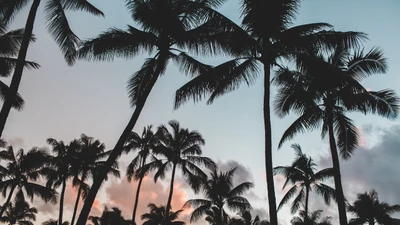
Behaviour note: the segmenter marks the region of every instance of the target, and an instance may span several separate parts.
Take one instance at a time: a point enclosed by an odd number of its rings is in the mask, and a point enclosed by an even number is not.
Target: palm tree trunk
[[[163,225],[165,221],[166,222],[169,216],[169,213],[171,209],[170,205],[171,205],[172,198],[173,194],[173,190],[174,180],[176,169],[176,164],[174,164],[173,167],[172,171],[170,187],[170,191],[166,207],[165,217],[163,223]]]
[[[24,66],[29,45],[33,30],[36,15],[38,7],[40,3],[40,0],[34,0],[29,13],[27,21],[25,26],[25,30],[20,50],[18,55],[17,62],[11,82],[8,95],[4,102],[3,106],[0,112],[0,138],[1,138],[8,116],[12,107],[14,97],[17,93],[22,77]]]
[[[272,128],[271,130],[270,111],[270,65],[264,62],[264,102],[263,106],[264,118],[265,147],[265,160],[266,172],[267,186],[269,206],[270,222],[271,225],[278,225],[277,217],[276,202],[274,186],[273,174],[272,151],[272,140],[271,136]]]
[[[13,193],[16,187],[16,185],[13,185],[11,189],[8,197],[5,203],[2,205],[0,213],[0,218],[1,218],[6,209],[8,205],[11,200]]]
[[[333,124],[333,119],[332,110],[328,110],[329,115],[328,115],[329,137],[330,146],[333,166],[334,174],[334,180],[335,184],[336,196],[338,206],[339,218],[340,225],[347,225],[347,218],[345,204],[345,200],[342,186],[341,177],[339,158],[337,149],[336,142],[334,135]]]
[[[81,185],[79,185],[77,196],[76,201],[74,207],[73,215],[71,221],[70,225],[73,225],[75,221],[76,214],[79,203],[81,192]]]
[[[76,225],[85,225],[95,198],[100,187],[107,174],[108,170],[112,167],[113,164],[120,155],[122,153],[124,145],[135,125],[145,104],[148,97],[162,70],[163,70],[163,65],[156,67],[155,74],[158,74],[152,77],[149,84],[145,89],[142,98],[138,99],[134,112],[130,120],[127,125],[116,144],[114,148],[101,171],[99,173],[98,177],[94,181],[92,185],[86,198]],[[168,54],[160,54],[159,60],[164,61],[168,59]]]
[[[134,207],[133,211],[132,218],[133,225],[136,225],[136,219],[135,221],[136,214],[139,198],[140,191],[141,185],[144,177],[144,173],[143,176],[141,176],[138,183],[137,190],[136,194]],[[142,168],[145,164],[145,159],[147,158],[143,158],[141,166]]]
[[[63,217],[63,210],[64,198],[66,187],[66,182],[64,178],[62,185],[62,188],[60,196],[59,209],[59,213],[58,224],[61,225],[62,225]]]
[[[306,217],[305,218],[305,224],[308,224],[308,212],[309,196],[309,185],[308,183],[304,184],[306,185],[306,190],[305,205],[305,209],[304,209]]]

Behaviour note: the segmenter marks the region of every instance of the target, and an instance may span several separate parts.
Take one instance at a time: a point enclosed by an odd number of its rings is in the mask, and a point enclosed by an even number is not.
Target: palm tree
[[[1,42],[0,51],[0,77],[9,77],[11,74],[16,63],[15,57],[18,53],[22,40],[24,34],[24,30],[22,29],[7,31],[7,27],[4,23],[0,17],[0,44]],[[12,107],[18,110],[22,110],[24,103],[24,101],[18,92],[14,97],[12,103]],[[4,100],[8,95],[9,88],[6,84],[0,81],[0,97]],[[39,64],[32,62],[25,62],[25,68],[30,69],[36,69],[40,67]],[[31,41],[34,41],[34,38],[32,36]]]
[[[68,146],[62,141],[58,141],[52,138],[48,138],[47,143],[52,146],[52,150],[55,156],[51,157],[51,166],[53,169],[47,177],[47,186],[54,188],[62,187],[60,195],[59,208],[59,215],[58,219],[59,223],[58,225],[62,225],[63,218],[64,198],[65,193],[67,185],[67,181],[74,176],[72,165],[75,159],[77,160],[76,154],[78,149],[77,141],[72,141]]]
[[[163,224],[170,225],[185,225],[185,222],[181,221],[175,221],[183,210],[179,210],[175,212],[170,211],[167,217],[166,212],[167,210],[165,206],[157,206],[153,203],[149,203],[148,206],[150,208],[150,212],[148,213],[143,214],[141,217],[142,220],[145,220],[142,225],[165,225]]]
[[[227,217],[224,208],[225,207],[232,211],[237,211],[242,212],[251,209],[251,205],[246,198],[241,195],[254,186],[252,182],[244,182],[234,187],[233,178],[235,174],[237,168],[235,167],[226,172],[219,172],[215,169],[212,169],[211,176],[201,187],[205,197],[205,199],[192,199],[187,201],[185,205],[189,205],[195,208],[193,212],[191,213],[190,222],[195,222],[203,216],[207,211],[212,213],[217,212],[219,213],[219,217],[215,218],[218,222],[215,224],[219,225],[223,225],[227,224]]]
[[[19,191],[17,194],[15,199],[13,203],[8,204],[6,207],[5,216],[1,216],[0,218],[0,222],[7,223],[10,225],[18,224],[23,225],[33,225],[33,221],[37,220],[36,219],[37,209],[33,207],[30,207],[28,202],[26,202],[24,196],[23,192]]]
[[[205,144],[205,141],[199,132],[181,128],[177,121],[168,121],[172,129],[171,133],[165,125],[159,125],[156,135],[160,143],[154,148],[153,152],[154,154],[164,156],[164,159],[158,159],[138,169],[137,174],[145,173],[153,169],[158,168],[154,176],[154,180],[156,183],[159,178],[164,179],[166,175],[166,172],[172,169],[170,185],[170,190],[168,200],[166,206],[166,215],[169,215],[173,193],[175,175],[176,173],[176,169],[180,168],[183,176],[196,194],[199,191],[202,185],[203,181],[207,179],[207,175],[198,165],[202,165],[209,169],[215,170],[216,165],[210,158],[201,156],[202,154],[201,146]]]
[[[32,201],[35,195],[37,195],[45,201],[55,203],[57,202],[57,194],[55,190],[45,186],[35,183],[41,177],[45,178],[49,174],[49,170],[46,166],[48,159],[48,155],[46,149],[33,148],[26,153],[22,148],[15,154],[12,146],[8,146],[7,149],[9,160],[6,167],[0,166],[1,173],[0,174],[0,191],[2,191],[3,197],[6,197],[8,191],[8,196],[0,212],[0,218],[8,206],[15,190],[20,191],[24,190]]]
[[[50,219],[42,223],[42,225],[57,225],[59,224],[58,220],[57,220]],[[67,221],[65,221],[61,224],[64,225],[69,225],[69,222]]]
[[[315,191],[323,197],[326,204],[330,204],[331,199],[335,199],[335,190],[322,182],[325,180],[331,178],[332,178],[334,173],[332,168],[327,168],[316,172],[316,165],[313,159],[302,152],[301,146],[297,144],[293,144],[292,147],[296,152],[296,157],[291,166],[279,166],[274,168],[274,174],[280,174],[286,177],[286,180],[282,188],[282,189],[286,188],[287,184],[291,184],[294,185],[290,188],[282,199],[278,207],[278,210],[297,194],[297,196],[294,200],[291,207],[291,213],[295,214],[299,208],[303,203],[305,215],[308,215],[308,211],[309,195],[310,191]]]
[[[314,211],[307,215],[304,210],[300,210],[299,215],[300,216],[296,216],[291,220],[291,224],[294,225],[332,225],[331,221],[331,217],[325,217],[321,219],[321,216],[322,210],[318,210]]]
[[[247,211],[239,212],[238,215],[242,218],[233,218],[229,220],[229,225],[270,225],[269,221],[265,220],[260,220],[259,216],[258,215],[253,219],[251,214],[250,211],[246,210]]]
[[[74,11],[84,11],[96,15],[103,15],[103,13],[86,0],[72,0],[68,1],[60,0],[46,0],[45,10],[47,26],[49,31],[64,54],[65,59],[69,65],[72,65],[76,56],[76,48],[79,44],[80,40],[72,30],[66,17],[65,11],[69,10]],[[36,18],[36,14],[41,1],[42,0],[33,0],[26,23],[24,35],[22,39],[11,82],[7,97],[0,112],[0,138],[2,134],[10,111],[13,104],[13,100],[17,93],[21,81],[27,53],[31,39]],[[11,21],[22,8],[27,5],[31,1],[25,0],[17,0],[13,1],[0,1],[0,17],[6,26]]]
[[[390,215],[400,211],[400,205],[396,204],[397,205],[389,205],[388,203],[379,201],[378,194],[375,190],[371,190],[371,191],[363,193],[358,194],[356,200],[351,204],[347,205],[348,212],[357,217],[350,220],[349,224],[354,225],[359,225],[366,224],[373,225],[376,223],[382,225],[389,225],[400,224],[400,219],[394,218]]]
[[[106,206],[105,208],[101,216],[101,217],[94,216],[90,216],[89,219],[90,220],[91,220],[94,225],[129,225],[133,223],[129,220],[125,220],[123,216],[121,214],[121,210],[115,207],[114,206],[110,212]]]
[[[218,207],[214,205],[209,208],[204,210],[205,220],[206,221],[211,225],[219,225],[226,224],[227,221],[230,221],[229,215],[222,209],[222,210]]]
[[[133,131],[128,139],[126,146],[127,150],[134,150],[138,149],[139,151],[136,156],[127,167],[127,173],[126,171],[128,181],[131,181],[133,177],[135,180],[139,180],[137,187],[136,195],[135,200],[133,211],[132,218],[133,223],[136,224],[136,213],[139,200],[139,195],[141,186],[143,179],[146,175],[145,172],[141,174],[137,173],[137,169],[143,167],[147,164],[147,159],[152,157],[152,161],[158,160],[151,154],[152,149],[157,145],[158,141],[155,135],[152,130],[152,126],[148,126],[144,128],[141,136]]]
[[[278,65],[279,59],[291,58],[311,47],[318,46],[329,48],[335,43],[342,43],[349,47],[357,44],[358,40],[366,38],[365,34],[354,32],[321,31],[326,28],[330,29],[331,25],[324,23],[309,24],[291,27],[300,4],[301,0],[268,1],[262,0],[243,0],[242,5],[242,24],[243,30],[237,27],[232,28],[226,33],[227,28],[221,25],[214,27],[216,34],[220,29],[220,38],[228,43],[222,46],[233,47],[227,52],[236,54],[234,59],[212,68],[198,72],[196,77],[177,90],[175,100],[175,109],[191,98],[196,102],[209,94],[208,104],[212,103],[218,97],[237,88],[243,83],[253,84],[260,71],[263,71],[264,87],[263,113],[265,138],[265,162],[270,220],[272,225],[278,225],[273,175],[270,104],[270,90],[271,70]]]
[[[155,52],[151,57],[146,59],[140,70],[133,74],[128,83],[128,89],[131,104],[135,107],[133,114],[117,142],[112,153],[108,159],[105,168],[110,168],[112,164],[122,154],[126,142],[137,121],[149,95],[159,77],[164,74],[167,66],[171,60],[179,64],[182,71],[204,70],[207,66],[198,62],[193,58],[184,53],[185,48],[194,52],[215,54],[219,52],[220,47],[220,39],[212,42],[206,40],[212,37],[211,32],[205,28],[207,24],[215,24],[217,20],[229,20],[212,9],[222,4],[226,0],[204,0],[200,1],[178,0],[169,1],[159,0],[129,0],[127,4],[135,23],[139,25],[141,29],[130,26],[125,30],[113,28],[93,39],[86,41],[78,52],[78,57],[92,60],[109,61],[117,57],[129,59],[145,51],[151,54]],[[106,174],[104,170],[97,182],[93,183],[78,220],[78,225],[84,225],[96,195]],[[162,20],[156,19],[160,16],[164,17]]]
[[[78,187],[78,191],[77,196],[75,203],[73,214],[71,221],[71,225],[75,224],[74,223],[78,206],[81,195],[83,192],[83,199],[85,199],[87,195],[88,190],[90,189],[88,184],[84,183],[91,177],[94,182],[97,178],[97,176],[101,169],[105,165],[105,161],[101,161],[110,154],[110,151],[105,151],[105,145],[98,140],[96,140],[92,137],[89,137],[84,134],[83,133],[78,141],[79,151],[76,158],[78,159],[72,166],[75,174],[73,181],[73,185]],[[118,168],[118,164],[115,162],[113,166],[107,172],[117,177],[121,177]],[[105,181],[108,177],[108,173],[105,179]]]
[[[348,159],[356,148],[358,144],[358,137],[356,128],[352,120],[345,115],[346,112],[357,112],[377,114],[387,118],[397,118],[399,107],[399,99],[394,91],[389,89],[376,92],[367,90],[359,83],[362,79],[376,73],[384,73],[387,69],[386,59],[380,49],[375,48],[366,53],[356,49],[353,54],[351,49],[345,46],[339,45],[326,55],[318,51],[311,51],[307,54],[299,55],[297,61],[297,71],[292,71],[287,68],[280,68],[275,78],[275,82],[278,86],[278,93],[275,103],[276,112],[282,117],[293,111],[300,115],[284,133],[279,145],[288,140],[298,133],[317,128],[322,124],[321,136],[329,135],[330,148],[334,173],[334,180],[340,220],[340,225],[347,224],[345,204],[345,198],[342,187],[339,161],[338,148],[343,159]]]

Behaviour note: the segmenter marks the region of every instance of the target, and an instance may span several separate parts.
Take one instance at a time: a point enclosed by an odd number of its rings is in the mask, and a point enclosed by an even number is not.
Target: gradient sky
[[[79,61],[72,67],[67,66],[57,46],[46,29],[43,11],[45,1],[42,2],[35,25],[34,32],[38,40],[29,47],[28,59],[38,62],[42,67],[34,71],[25,71],[19,91],[27,102],[22,112],[11,111],[3,137],[14,145],[28,149],[34,146],[44,146],[46,138],[50,137],[67,141],[78,138],[81,133],[97,138],[106,144],[108,149],[112,149],[134,110],[129,105],[126,89],[126,81],[141,65],[146,55],[129,60],[119,59],[112,62],[93,62]],[[245,86],[216,100],[213,105],[207,105],[203,102],[195,104],[190,102],[174,112],[172,104],[175,90],[185,83],[189,78],[179,72],[172,63],[165,74],[155,86],[134,130],[140,132],[148,123],[157,126],[175,118],[184,127],[200,131],[206,140],[204,155],[213,158],[222,168],[227,169],[234,165],[240,166],[240,177],[255,182],[255,188],[247,195],[260,217],[266,217],[267,202],[266,197],[266,185],[264,177],[264,150],[262,108],[262,81],[249,87]],[[362,83],[373,90],[391,88],[400,93],[400,55],[400,45],[398,41],[400,34],[400,1],[396,0],[377,1],[373,0],[344,0],[326,1],[304,0],[295,24],[319,22],[328,22],[340,31],[361,31],[368,34],[370,40],[364,44],[367,50],[374,46],[380,46],[386,54],[390,67],[387,74],[373,76]],[[381,199],[392,204],[400,203],[398,192],[400,184],[397,174],[399,170],[400,123],[373,116],[365,116],[361,114],[351,114],[359,129],[362,140],[361,146],[352,159],[343,163],[344,190],[349,200],[353,200],[356,194],[376,187]],[[282,119],[272,116],[273,131],[274,165],[288,165],[295,156],[289,145],[296,142],[321,165],[319,169],[331,166],[327,140],[321,140],[318,132],[300,135],[276,151],[277,144],[283,132],[296,117],[292,116]],[[125,28],[127,24],[134,25],[122,1],[97,0],[92,2],[106,14],[105,18],[96,17],[82,13],[68,13],[72,29],[83,39],[90,38],[111,27]],[[134,200],[133,196],[135,184],[129,184],[124,177],[122,180],[112,179],[102,188],[93,213],[99,213],[104,204],[120,207],[129,219]],[[158,204],[165,204],[168,190],[162,183],[154,184],[149,178],[142,199],[139,214],[145,212],[147,203],[151,200]],[[176,195],[173,200],[173,208],[177,209],[189,198],[194,196],[182,180],[178,179]],[[235,21],[239,21],[239,1],[231,0],[219,10]],[[39,201],[35,201],[43,213],[38,219],[38,223],[50,218],[57,218],[57,206],[46,205]],[[324,206],[322,202],[313,198],[311,205],[312,210],[323,208],[326,214],[334,217],[333,224],[337,224],[336,205]],[[19,14],[11,28],[22,28],[27,17],[28,7]],[[67,193],[67,210],[65,218],[69,220],[74,194],[71,188]],[[278,215],[282,224],[290,224],[290,215],[285,207]],[[277,201],[281,199],[284,193],[281,189],[282,179],[276,177]],[[120,164],[123,171],[133,154],[121,157]],[[205,59],[206,62],[216,64],[223,61],[222,57]]]

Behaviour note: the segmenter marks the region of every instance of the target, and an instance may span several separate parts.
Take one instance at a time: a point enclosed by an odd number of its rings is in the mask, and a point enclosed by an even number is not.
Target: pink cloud
[[[367,141],[366,139],[363,131],[360,127],[356,126],[356,130],[359,137],[358,138],[358,142],[359,146],[364,147],[366,145]]]

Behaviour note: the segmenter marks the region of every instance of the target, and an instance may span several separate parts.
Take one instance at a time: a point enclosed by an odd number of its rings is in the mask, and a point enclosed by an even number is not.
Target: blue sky
[[[46,138],[50,137],[67,141],[77,138],[81,133],[98,138],[111,150],[134,110],[129,105],[126,89],[126,80],[142,65],[145,55],[128,60],[120,59],[109,62],[93,62],[79,61],[72,67],[67,66],[57,46],[46,29],[43,12],[44,0],[36,20],[34,32],[38,40],[29,47],[28,59],[38,62],[42,67],[35,71],[25,71],[20,88],[20,92],[26,101],[25,109],[21,112],[12,111],[3,136],[13,144],[27,149],[33,146],[44,146]],[[216,100],[213,105],[206,105],[204,101],[195,105],[190,102],[174,112],[172,104],[175,90],[185,83],[189,78],[179,72],[175,66],[171,63],[166,73],[155,86],[134,130],[140,132],[144,126],[151,124],[155,126],[173,119],[178,120],[183,127],[200,131],[206,140],[203,154],[225,165],[233,165],[229,160],[238,161],[255,185],[253,192],[259,199],[250,199],[255,208],[267,210],[267,206],[264,176],[264,150],[262,111],[262,80],[249,87],[245,86]],[[374,76],[365,80],[364,85],[374,90],[390,88],[400,93],[400,45],[398,41],[400,34],[400,2],[396,0],[377,1],[373,0],[344,0],[326,1],[304,0],[295,24],[319,22],[328,22],[340,31],[361,31],[368,34],[370,40],[365,43],[366,51],[376,45],[383,49],[389,62],[389,70],[387,74]],[[398,154],[388,150],[392,157],[386,157],[385,168],[369,167],[361,158],[364,150],[377,151],[386,147],[380,140],[390,139],[396,143],[395,132],[390,132],[399,127],[399,121],[391,121],[375,116],[365,116],[361,114],[350,115],[364,134],[365,145],[356,152],[353,160],[346,162],[344,168],[355,168],[375,169],[374,174],[385,174],[386,179],[365,183],[362,189],[355,188],[351,180],[345,181],[345,193],[351,198],[358,191],[365,191],[382,182],[388,182],[388,186],[379,186],[378,192],[382,192],[382,199],[391,203],[400,203],[400,198],[388,198],[395,195],[395,188],[387,188],[400,183],[390,183],[397,178],[392,174],[398,172],[395,162]],[[91,38],[111,27],[125,28],[127,24],[133,25],[123,1],[96,0],[91,2],[105,12],[106,18],[96,17],[82,13],[69,13],[68,17],[74,30],[83,39]],[[277,144],[283,132],[296,117],[291,115],[282,120],[273,115],[272,120],[273,129],[274,165],[288,165],[295,156],[290,148],[290,143],[300,143],[304,150],[325,166],[329,166],[326,159],[329,155],[327,140],[321,140],[318,132],[299,135],[292,141],[285,144],[281,150],[276,150]],[[239,1],[231,0],[219,10],[237,22],[239,18]],[[11,26],[14,28],[22,27],[26,20],[28,7],[19,14]],[[290,223],[289,212],[285,209],[278,214],[283,223]],[[106,203],[112,190],[103,188],[99,199]],[[209,63],[218,63],[224,61],[222,57],[204,59]],[[124,185],[119,181],[115,180],[105,185],[111,187]],[[126,164],[133,155],[127,155],[120,160],[122,165]],[[331,205],[332,214],[336,213],[336,205]],[[281,201],[282,193],[278,191],[277,201]],[[352,174],[343,171],[344,180],[347,174]],[[54,211],[41,218],[49,217]],[[125,213],[130,216],[130,210]],[[364,181],[369,178],[366,174]]]

